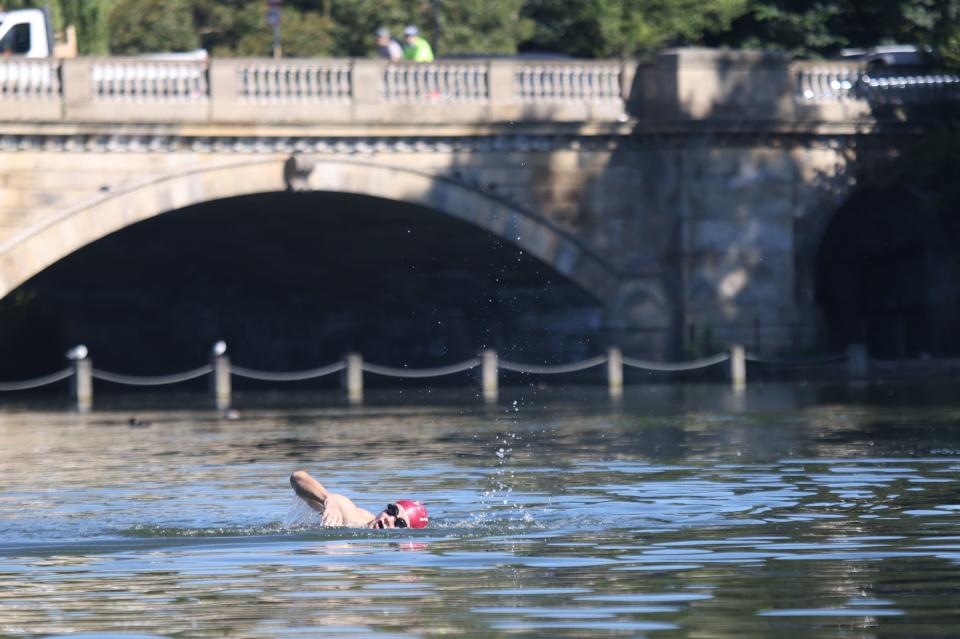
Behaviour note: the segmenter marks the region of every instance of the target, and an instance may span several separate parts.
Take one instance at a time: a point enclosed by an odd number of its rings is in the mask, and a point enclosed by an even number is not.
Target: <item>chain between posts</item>
[[[465,372],[479,366],[481,362],[480,358],[475,357],[460,363],[452,364],[447,366],[419,369],[391,367],[364,362],[362,364],[363,371],[384,376],[399,378],[423,378],[436,377]]]
[[[641,369],[660,372],[677,372],[690,371],[709,367],[730,360],[730,352],[723,352],[712,356],[683,362],[672,363],[643,360],[625,356],[622,359],[624,365],[633,368]]]
[[[213,364],[207,364],[184,372],[155,376],[140,376],[111,372],[96,368],[91,369],[92,378],[118,384],[136,386],[155,386],[175,384],[193,380],[213,372]],[[418,369],[402,367],[392,367],[365,362],[361,366],[363,371],[379,375],[398,378],[422,378],[437,377],[465,372],[480,366],[482,358],[477,357],[446,366]],[[296,372],[264,371],[231,364],[230,374],[260,381],[292,382],[314,379],[342,371],[347,367],[343,360],[321,367]],[[527,364],[503,360],[498,360],[498,367],[505,370],[527,374],[562,374],[582,371],[599,366],[609,361],[605,354],[577,362],[566,364],[547,365]],[[675,364],[652,362],[622,356],[622,363],[629,367],[669,371],[693,370],[729,360],[729,354],[722,353],[710,358]],[[18,382],[0,383],[0,392],[32,389],[55,383],[74,375],[74,368],[67,368],[52,374]]]
[[[231,374],[241,377],[261,381],[292,382],[309,380],[326,376],[344,370],[346,365],[342,360],[322,367],[294,372],[277,372],[261,371],[231,364],[230,369]]]
[[[7,391],[14,391],[29,390],[53,384],[71,377],[75,373],[71,366],[60,371],[44,376],[22,381],[0,383],[0,392]]]
[[[180,373],[157,376],[138,376],[115,373],[92,368],[92,378],[119,384],[135,386],[157,386],[175,384],[192,380],[210,374],[213,369],[212,365],[208,364],[203,366]]]
[[[560,374],[577,372],[599,366],[607,362],[607,356],[601,355],[581,361],[567,364],[548,365],[523,364],[500,359],[499,364],[500,368],[515,372],[530,374]]]
[[[449,365],[427,368],[392,367],[365,362],[358,353],[347,354],[343,359],[321,367],[299,371],[263,371],[231,364],[223,342],[217,342],[212,350],[210,363],[184,372],[157,376],[140,376],[117,373],[94,368],[84,346],[78,346],[67,353],[73,364],[69,367],[46,376],[16,382],[0,382],[0,393],[35,389],[71,378],[72,393],[81,405],[89,406],[92,399],[92,379],[133,386],[158,386],[182,383],[210,375],[212,389],[220,407],[228,407],[231,394],[229,378],[234,375],[254,380],[272,382],[294,382],[310,380],[345,371],[344,380],[350,400],[355,403],[362,399],[364,372],[395,378],[420,379],[458,374],[479,368],[479,378],[485,400],[496,401],[499,370],[538,375],[570,374],[607,364],[607,380],[611,397],[620,397],[623,385],[623,367],[662,372],[681,372],[702,369],[730,361],[731,381],[741,388],[745,382],[745,363],[794,367],[824,365],[848,361],[848,375],[854,379],[867,377],[869,363],[865,345],[859,344],[851,345],[847,354],[838,354],[815,359],[797,360],[773,360],[746,353],[742,346],[733,346],[730,350],[707,357],[683,362],[660,362],[623,356],[619,348],[611,347],[606,354],[567,364],[527,364],[498,359],[496,351],[484,350],[479,356]]]

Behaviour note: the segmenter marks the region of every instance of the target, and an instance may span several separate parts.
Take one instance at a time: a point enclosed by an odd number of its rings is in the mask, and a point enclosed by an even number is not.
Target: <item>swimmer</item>
[[[315,479],[302,469],[291,474],[290,481],[295,493],[313,509],[322,513],[322,525],[332,527],[377,528],[425,528],[429,521],[427,512],[423,504],[418,501],[403,499],[392,502],[378,515],[357,506],[346,496],[328,491]]]

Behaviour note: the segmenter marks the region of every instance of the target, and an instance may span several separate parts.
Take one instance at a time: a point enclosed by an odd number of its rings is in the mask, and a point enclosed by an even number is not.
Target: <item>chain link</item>
[[[119,384],[138,386],[155,386],[180,383],[198,378],[211,373],[213,369],[212,365],[208,364],[201,367],[180,373],[160,376],[137,376],[114,373],[94,368],[91,373],[93,377],[101,380]]]
[[[68,378],[74,374],[74,367],[69,367],[60,371],[45,376],[18,382],[8,382],[0,383],[0,392],[5,391],[16,391],[33,389],[52,384]]]
[[[422,369],[414,369],[390,367],[363,362],[361,367],[364,371],[384,376],[400,378],[422,378],[443,376],[463,372],[474,368],[480,364],[480,358],[473,358],[463,362],[446,366]]]
[[[290,372],[273,372],[257,370],[234,365],[231,364],[230,368],[231,374],[241,377],[262,381],[272,381],[285,382],[304,381],[321,377],[341,371],[346,367],[343,361],[321,367],[302,371]]]
[[[690,371],[709,367],[729,360],[731,355],[727,352],[723,352],[709,357],[684,362],[672,363],[657,362],[637,359],[624,356],[622,359],[624,365],[630,367],[655,371],[670,372]]]
[[[504,360],[500,360],[498,364],[501,369],[522,373],[531,374],[561,374],[581,371],[601,365],[607,361],[607,357],[602,355],[578,362],[568,364],[548,365],[523,364]]]

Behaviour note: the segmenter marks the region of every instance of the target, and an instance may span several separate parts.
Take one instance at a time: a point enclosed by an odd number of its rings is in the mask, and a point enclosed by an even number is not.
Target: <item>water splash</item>
[[[154,525],[135,525],[118,532],[122,537],[145,538],[173,538],[196,537],[239,537],[273,535],[283,533],[285,527],[278,522],[268,524],[252,526],[232,526],[197,528],[174,527]]]
[[[312,508],[303,500],[297,495],[292,496],[288,511],[283,521],[283,527],[289,529],[316,527],[322,526],[322,513]]]
[[[516,481],[516,475],[514,469],[514,449],[523,443],[522,434],[514,432],[508,432],[497,436],[494,445],[495,468],[491,480],[492,485],[484,491],[480,500],[482,507],[475,515],[471,525],[481,525],[495,519],[500,526],[505,522],[534,523],[537,519],[527,511],[524,501],[515,499],[514,492]]]

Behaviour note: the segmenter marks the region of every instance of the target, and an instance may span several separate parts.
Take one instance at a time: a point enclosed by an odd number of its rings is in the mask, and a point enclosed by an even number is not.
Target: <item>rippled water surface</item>
[[[553,391],[516,390],[496,407],[482,407],[473,398],[389,397],[352,409],[333,396],[267,404],[249,397],[230,420],[213,410],[103,406],[84,416],[68,410],[7,407],[0,415],[0,636],[355,637],[369,636],[718,637],[947,637],[960,635],[960,406],[950,388],[765,386],[735,396],[723,386],[631,387],[623,404],[611,405],[597,389]],[[423,530],[372,531],[319,528],[311,511],[293,497],[286,478],[299,467],[375,512],[395,497],[424,499],[430,509],[431,527]]]

